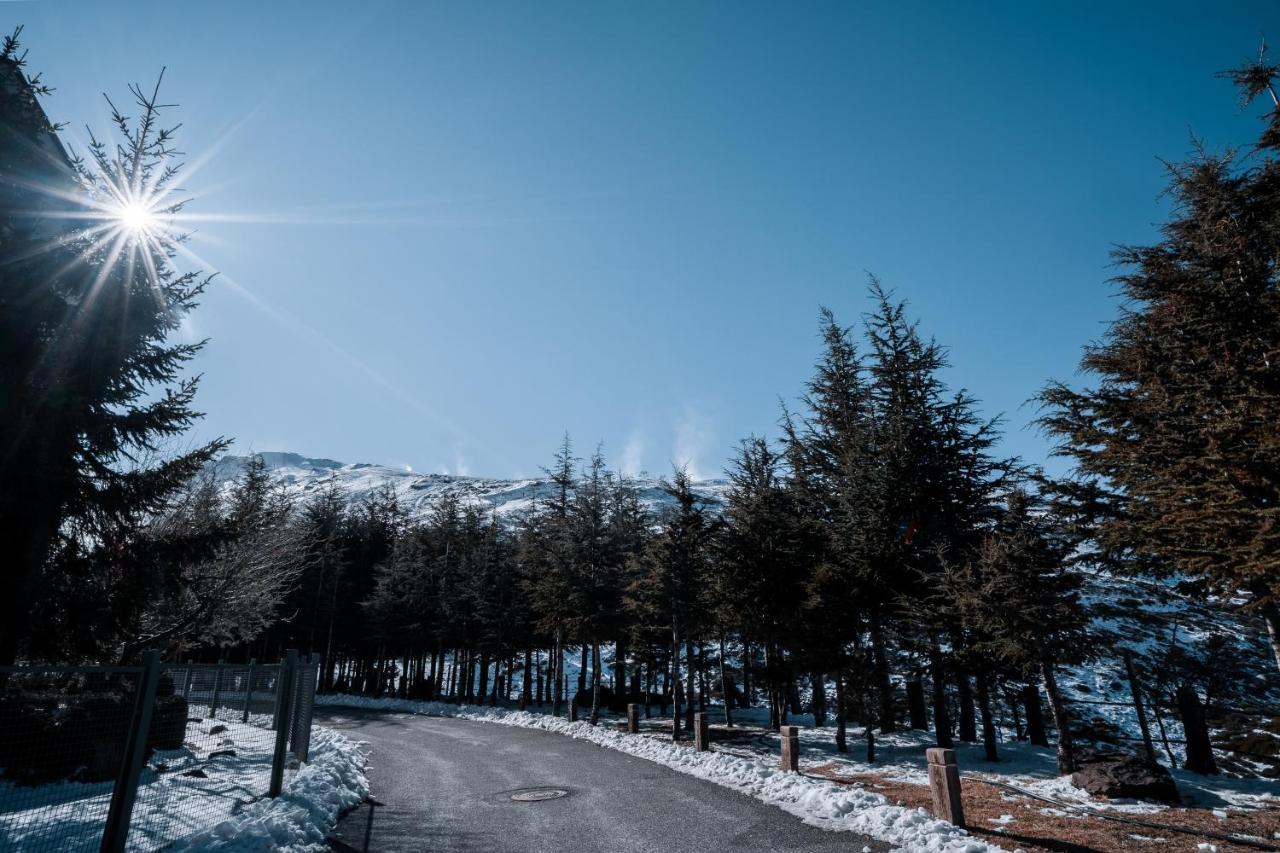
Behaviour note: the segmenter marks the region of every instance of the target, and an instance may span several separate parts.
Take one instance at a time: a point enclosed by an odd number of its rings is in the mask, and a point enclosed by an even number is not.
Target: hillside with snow
[[[289,452],[264,452],[253,455],[262,459],[272,477],[285,486],[294,497],[303,500],[335,485],[352,505],[364,501],[382,488],[391,487],[411,517],[425,516],[447,493],[454,493],[464,505],[478,505],[495,512],[500,518],[511,520],[551,495],[553,486],[548,478],[510,480],[491,478],[416,473],[405,469],[370,463],[346,463],[324,458],[312,458]],[[211,474],[219,481],[229,483],[239,476],[251,456],[225,455],[210,465]],[[635,481],[642,503],[652,511],[670,501],[657,478],[642,478]],[[705,480],[694,483],[694,491],[713,504],[722,501],[729,487],[726,480]]]

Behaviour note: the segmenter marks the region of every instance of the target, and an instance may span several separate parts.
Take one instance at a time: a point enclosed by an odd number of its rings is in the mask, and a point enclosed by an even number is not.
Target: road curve
[[[369,744],[372,798],[378,805],[363,805],[343,818],[330,845],[337,851],[439,853],[600,851],[604,853],[669,853],[724,850],[745,853],[772,851],[886,851],[889,845],[848,833],[826,831],[806,825],[779,809],[730,790],[635,757],[548,732],[460,720],[318,707],[316,721]],[[563,798],[531,802],[513,802],[511,792],[541,786],[569,791]]]

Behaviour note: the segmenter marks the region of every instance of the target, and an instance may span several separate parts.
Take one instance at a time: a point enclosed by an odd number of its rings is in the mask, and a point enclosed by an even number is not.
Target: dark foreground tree
[[[87,162],[69,158],[35,97],[47,91],[24,73],[16,38],[8,38],[0,51],[0,479],[0,529],[6,530],[6,592],[0,615],[0,663],[12,663],[29,634],[29,615],[48,587],[50,558],[63,545],[157,511],[224,445],[220,440],[165,459],[160,452],[165,441],[183,433],[198,415],[191,408],[197,381],[180,378],[184,366],[201,346],[168,341],[196,300],[208,279],[173,269],[174,238],[163,232],[125,227],[112,215],[134,199],[150,199],[167,190],[175,175],[172,131],[161,127],[158,97],[133,88],[139,116],[133,120],[114,112],[120,143],[93,142]],[[161,203],[160,216],[175,212],[175,206]]]
[[[1157,573],[1180,572],[1202,580],[1210,592],[1229,597],[1246,591],[1267,623],[1276,660],[1280,666],[1280,296],[1277,286],[1280,252],[1280,111],[1272,83],[1280,69],[1263,58],[1229,74],[1242,89],[1246,103],[1265,93],[1270,104],[1263,131],[1249,157],[1200,149],[1189,161],[1168,166],[1173,213],[1156,245],[1119,248],[1115,256],[1126,271],[1118,278],[1126,303],[1100,343],[1087,347],[1081,366],[1100,380],[1094,388],[1078,391],[1054,382],[1040,396],[1046,408],[1042,423],[1059,442],[1058,453],[1074,457],[1080,479],[1073,487],[1083,513],[1093,518],[1100,559],[1122,569]]]

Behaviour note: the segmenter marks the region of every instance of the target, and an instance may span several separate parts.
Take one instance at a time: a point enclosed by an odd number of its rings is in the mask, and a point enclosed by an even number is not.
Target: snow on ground
[[[319,843],[336,822],[338,810],[357,804],[367,793],[363,756],[357,746],[340,734],[318,727],[313,729],[310,760],[289,781],[280,798],[271,801],[262,797],[268,789],[275,731],[220,719],[189,722],[183,749],[153,752],[143,772],[130,827],[129,850],[151,850],[181,841],[174,849],[252,851],[278,849],[304,851],[325,849]],[[62,851],[98,851],[114,784],[63,782],[28,788],[0,781],[0,850],[55,849]],[[232,833],[246,839],[232,847],[225,841]]]
[[[630,754],[738,791],[785,810],[809,824],[828,830],[861,833],[911,851],[945,851],[949,853],[984,853],[1001,849],[972,837],[959,828],[934,818],[921,809],[910,809],[892,804],[880,794],[804,775],[787,773],[761,756],[730,753],[722,750],[700,753],[662,738],[629,735],[604,727],[594,727],[584,722],[573,723],[548,715],[486,707],[342,695],[317,696],[317,705],[362,708],[466,719],[558,733]]]
[[[365,756],[360,746],[338,733],[322,727],[314,727],[310,758],[277,799],[260,799],[247,808],[207,829],[188,836],[169,849],[177,853],[194,853],[198,851],[222,851],[226,853],[254,853],[258,851],[323,851],[328,849],[325,839],[343,811],[355,806],[368,795],[368,782],[364,774]]]

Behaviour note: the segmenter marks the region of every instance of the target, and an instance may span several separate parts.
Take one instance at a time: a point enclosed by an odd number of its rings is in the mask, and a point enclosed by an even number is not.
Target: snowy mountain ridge
[[[314,458],[291,452],[264,452],[247,455],[225,455],[211,463],[208,470],[216,480],[226,484],[237,478],[251,458],[260,456],[271,476],[299,500],[305,500],[335,485],[351,504],[359,504],[384,487],[391,487],[411,517],[420,518],[429,513],[447,493],[455,493],[463,505],[477,505],[493,511],[501,518],[511,520],[551,495],[553,486],[549,478],[503,479],[414,472],[407,469],[369,463],[345,463],[325,458]],[[642,503],[653,512],[672,502],[658,478],[644,477],[634,481]],[[713,504],[722,502],[729,488],[728,481],[715,479],[694,482],[694,491]]]

